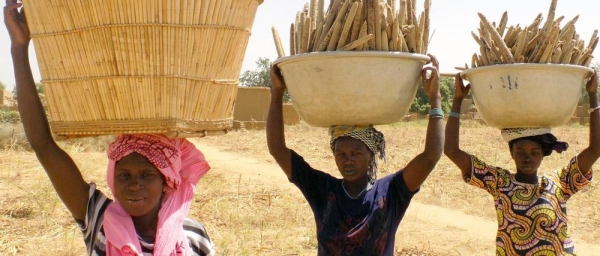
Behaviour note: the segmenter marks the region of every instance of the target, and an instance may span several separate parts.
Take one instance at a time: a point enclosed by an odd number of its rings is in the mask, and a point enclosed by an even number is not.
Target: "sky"
[[[440,63],[440,72],[445,73],[457,73],[455,67],[470,63],[472,54],[479,51],[479,47],[470,35],[471,31],[476,31],[479,25],[478,11],[482,13],[491,21],[499,21],[504,11],[508,12],[508,25],[519,25],[523,27],[530,24],[539,13],[546,19],[551,0],[505,0],[501,1],[479,0],[432,0],[430,29],[432,36],[428,51],[437,57]],[[272,35],[271,28],[275,27],[279,32],[285,51],[289,55],[289,26],[295,20],[295,16],[309,0],[265,0],[258,8],[256,15],[241,71],[257,69],[255,63],[259,58],[264,57],[274,61],[277,57]],[[594,30],[600,29],[600,1],[588,0],[560,0],[557,5],[556,16],[566,16],[561,26],[577,15],[580,15],[576,28],[577,33],[588,43]],[[10,40],[5,28],[0,30],[0,81],[6,85],[8,90],[12,89],[15,84],[10,52]],[[34,50],[31,45],[30,56],[35,81],[41,80],[39,73]],[[421,12],[424,0],[417,0],[417,11]],[[592,63],[598,63],[597,57]],[[329,1],[325,0],[326,8]]]

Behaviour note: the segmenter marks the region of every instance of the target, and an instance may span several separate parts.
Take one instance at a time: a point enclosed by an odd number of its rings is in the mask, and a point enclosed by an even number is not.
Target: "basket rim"
[[[551,69],[576,70],[589,73],[585,76],[585,80],[586,79],[592,76],[594,71],[592,68],[587,67],[579,65],[569,64],[540,63],[515,63],[511,64],[502,64],[490,65],[473,68],[468,69],[460,72],[460,76],[462,79],[469,80],[468,77],[473,74],[491,70],[505,69],[506,70],[512,70],[516,69],[520,70],[525,69]]]
[[[307,59],[322,58],[389,58],[408,59],[412,59],[423,62],[424,64],[430,62],[431,58],[428,56],[423,54],[402,52],[394,52],[372,51],[327,51],[323,52],[314,52],[298,54],[280,58],[273,62],[273,66],[280,68],[281,65],[289,64],[290,63]]]

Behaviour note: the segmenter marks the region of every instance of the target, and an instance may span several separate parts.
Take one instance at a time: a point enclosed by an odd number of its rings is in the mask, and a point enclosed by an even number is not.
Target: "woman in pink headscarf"
[[[109,162],[107,176],[109,186],[114,197],[113,201],[97,190],[95,184],[86,182],[71,157],[56,144],[52,137],[43,107],[38,96],[29,63],[28,48],[30,40],[29,32],[23,14],[17,11],[22,4],[14,0],[6,0],[4,11],[5,23],[11,38],[11,49],[15,74],[18,107],[27,138],[50,179],[59,196],[83,231],[88,255],[214,255],[214,247],[201,223],[186,218],[197,182],[210,168],[201,152],[185,139],[171,139],[161,135],[121,135],[109,146],[108,153]]]

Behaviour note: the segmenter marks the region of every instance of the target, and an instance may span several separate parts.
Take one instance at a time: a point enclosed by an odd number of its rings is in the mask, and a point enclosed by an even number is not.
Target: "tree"
[[[35,82],[37,92],[40,94],[44,94],[44,88],[42,83],[41,82],[37,82],[36,84]]]
[[[267,87],[271,88],[270,69],[272,63],[271,63],[270,59],[264,57],[260,57],[255,63],[257,67],[254,71],[248,70],[245,71],[240,78],[240,82],[242,86],[255,87]]]
[[[0,81],[0,90],[5,90],[6,88],[5,84],[4,83]]]
[[[442,109],[445,113],[449,113],[451,111],[453,95],[454,83],[454,78],[450,78],[442,77],[440,80],[440,91],[442,98]],[[422,81],[420,81],[418,89],[416,95],[410,108],[410,112],[422,114],[428,114],[430,109],[429,99],[422,86]]]
[[[248,70],[245,71],[240,78],[240,82],[241,86],[254,87],[266,87],[271,88],[272,84],[270,76],[270,70],[272,63],[269,58],[261,57],[255,62],[257,67],[254,71]],[[284,102],[290,102],[291,100],[287,90],[284,95]]]

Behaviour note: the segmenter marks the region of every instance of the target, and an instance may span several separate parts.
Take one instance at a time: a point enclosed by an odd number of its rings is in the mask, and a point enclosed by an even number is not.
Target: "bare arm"
[[[18,107],[27,139],[35,152],[38,159],[44,168],[60,198],[72,214],[75,219],[83,220],[86,212],[89,185],[83,179],[82,175],[73,161],[53,140],[43,107],[38,96],[29,63],[28,48],[30,39],[28,30],[22,14],[18,13],[17,8],[21,5],[15,0],[7,0],[4,10],[5,23],[11,38],[11,51],[15,75]]]
[[[446,138],[444,146],[444,153],[454,164],[458,166],[461,171],[463,179],[471,178],[471,160],[469,154],[461,150],[459,146],[459,141],[460,119],[453,117],[449,117],[446,126],[445,134]],[[452,112],[460,113],[462,102],[469,92],[470,85],[464,86],[460,74],[457,74],[455,78],[455,94],[452,107]]]
[[[443,118],[429,118],[424,151],[411,160],[404,169],[404,179],[409,190],[412,191],[416,191],[426,179],[436,165],[440,158],[442,153],[444,140],[443,127]],[[438,71],[439,65],[437,60],[434,56],[430,55],[432,61],[433,67],[424,68],[422,76],[424,83],[424,88],[429,98],[430,102],[431,108],[441,108],[441,97],[439,87],[439,75]],[[431,71],[431,79],[426,79],[426,71]]]
[[[285,141],[284,126],[282,105],[284,93],[286,88],[280,71],[277,67],[273,66],[270,74],[272,82],[271,99],[267,121],[266,129],[267,137],[267,142],[270,153],[282,169],[288,178],[291,179],[291,150],[286,145]]]
[[[584,175],[588,174],[590,172],[593,165],[598,159],[600,156],[600,109],[593,111],[590,115],[590,123],[589,146],[581,152],[578,156],[578,162],[579,168]],[[598,80],[598,75],[595,71],[592,77],[591,77],[586,86],[590,101],[590,108],[598,107],[598,98],[597,94]]]

